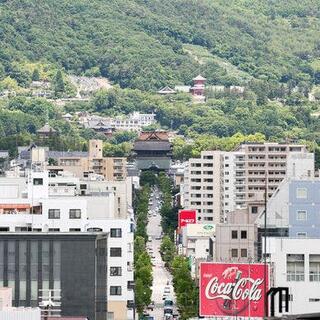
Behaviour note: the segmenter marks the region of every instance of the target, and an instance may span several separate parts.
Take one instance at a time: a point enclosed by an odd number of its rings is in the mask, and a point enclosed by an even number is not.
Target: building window
[[[241,230],[241,239],[247,239],[247,231],[245,230]]]
[[[110,237],[113,238],[121,238],[122,236],[122,229],[120,228],[111,228],[110,231]]]
[[[253,206],[252,208],[251,206],[251,213],[253,214],[257,214],[258,212],[258,207],[257,206]]]
[[[301,221],[306,221],[307,219],[307,211],[305,210],[298,210],[296,214],[296,220]]]
[[[307,188],[296,188],[296,198],[299,199],[307,199]]]
[[[310,282],[319,282],[320,280],[320,255],[309,254],[309,273],[310,271],[309,278]]]
[[[43,185],[43,179],[41,178],[34,178],[33,181],[33,185]]]
[[[118,296],[122,294],[121,286],[110,286],[110,295],[115,296],[113,295],[118,295]]]
[[[135,286],[134,281],[127,281],[127,289],[129,290],[133,290],[134,288],[134,284]]]
[[[48,214],[48,218],[51,219],[60,219],[60,209],[49,209]]]
[[[305,232],[297,232],[297,237],[302,238],[306,238],[307,237],[307,233]]]
[[[238,239],[238,231],[237,230],[233,230],[232,229],[231,234],[232,239]]]
[[[121,257],[122,253],[122,252],[121,248],[116,247],[114,248],[110,248],[110,256],[113,257]]]
[[[72,219],[81,219],[81,209],[70,209],[69,212],[69,218]]]
[[[304,269],[304,254],[287,254],[287,281],[303,281],[305,280]]]
[[[60,229],[58,228],[49,228],[48,231],[51,232],[60,232]]]
[[[231,254],[232,258],[237,258],[238,256],[238,249],[231,249]]]
[[[244,257],[242,258],[247,257],[247,249],[241,249],[241,257]]]
[[[121,276],[122,274],[122,268],[120,267],[110,267],[110,276]]]
[[[69,232],[81,232],[81,229],[79,228],[69,228]]]

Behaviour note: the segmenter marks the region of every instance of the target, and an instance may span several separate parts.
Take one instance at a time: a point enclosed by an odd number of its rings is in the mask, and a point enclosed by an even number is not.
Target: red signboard
[[[195,224],[196,222],[196,210],[180,210],[178,216],[178,227],[180,228],[185,226],[188,224]]]
[[[200,263],[200,312],[200,316],[217,317],[249,317],[251,318],[264,316],[265,290],[265,280],[268,291],[268,268],[266,271],[266,280],[264,270],[265,266],[261,264],[211,263]]]

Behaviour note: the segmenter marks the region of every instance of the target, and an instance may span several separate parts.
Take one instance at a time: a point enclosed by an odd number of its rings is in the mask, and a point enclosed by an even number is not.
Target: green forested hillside
[[[40,0],[0,0],[0,78],[9,75],[23,85],[30,75],[19,67],[19,63],[40,61],[52,63],[60,66],[70,73],[105,76],[124,87],[138,88],[144,90],[153,90],[167,84],[188,83],[193,76],[199,72],[203,73],[211,83],[227,84],[239,84],[242,80],[227,71],[212,58],[201,64],[184,49],[184,45],[198,45],[206,49],[212,56],[226,61],[255,78],[284,82],[301,83],[306,86],[320,82],[320,8],[318,0],[289,0],[285,1],[273,0],[129,0]]]

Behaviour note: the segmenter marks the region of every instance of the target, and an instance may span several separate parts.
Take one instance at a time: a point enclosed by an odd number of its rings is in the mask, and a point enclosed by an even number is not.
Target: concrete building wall
[[[291,182],[289,188],[289,237],[316,237],[320,238],[320,180],[296,180]]]
[[[256,250],[255,244],[257,240],[257,229],[255,225],[249,224],[218,224],[216,227],[215,247],[213,252],[215,261],[220,262],[244,262],[255,261],[257,255]]]

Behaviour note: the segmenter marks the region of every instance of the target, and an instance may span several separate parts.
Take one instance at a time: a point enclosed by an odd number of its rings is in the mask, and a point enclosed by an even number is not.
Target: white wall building
[[[108,117],[103,117],[95,115],[90,115],[88,114],[79,118],[79,123],[87,128],[93,128],[97,126],[97,124],[107,126],[111,128],[116,130],[133,131],[141,131],[143,127],[151,125],[156,123],[155,116],[157,116],[153,113],[149,114],[143,114],[138,112],[134,112],[126,116],[119,116],[114,118]]]
[[[289,314],[315,313],[320,311],[320,239],[312,239],[274,238],[267,238],[267,251],[270,255],[271,273],[271,286],[276,287],[288,287],[290,296],[289,309]],[[279,308],[276,303],[275,307],[276,313]],[[279,313],[275,315],[281,316]]]
[[[133,319],[133,310],[127,308],[127,301],[134,301],[133,282],[133,220],[131,207],[131,190],[128,182],[83,181],[73,177],[56,177],[50,178],[47,171],[29,172],[28,178],[0,178],[0,231],[19,232],[31,231],[36,232],[80,232],[101,231],[109,233],[108,244],[109,248],[108,265],[108,310],[110,319]],[[114,292],[113,287],[121,288]],[[85,189],[85,193],[80,192]]]

